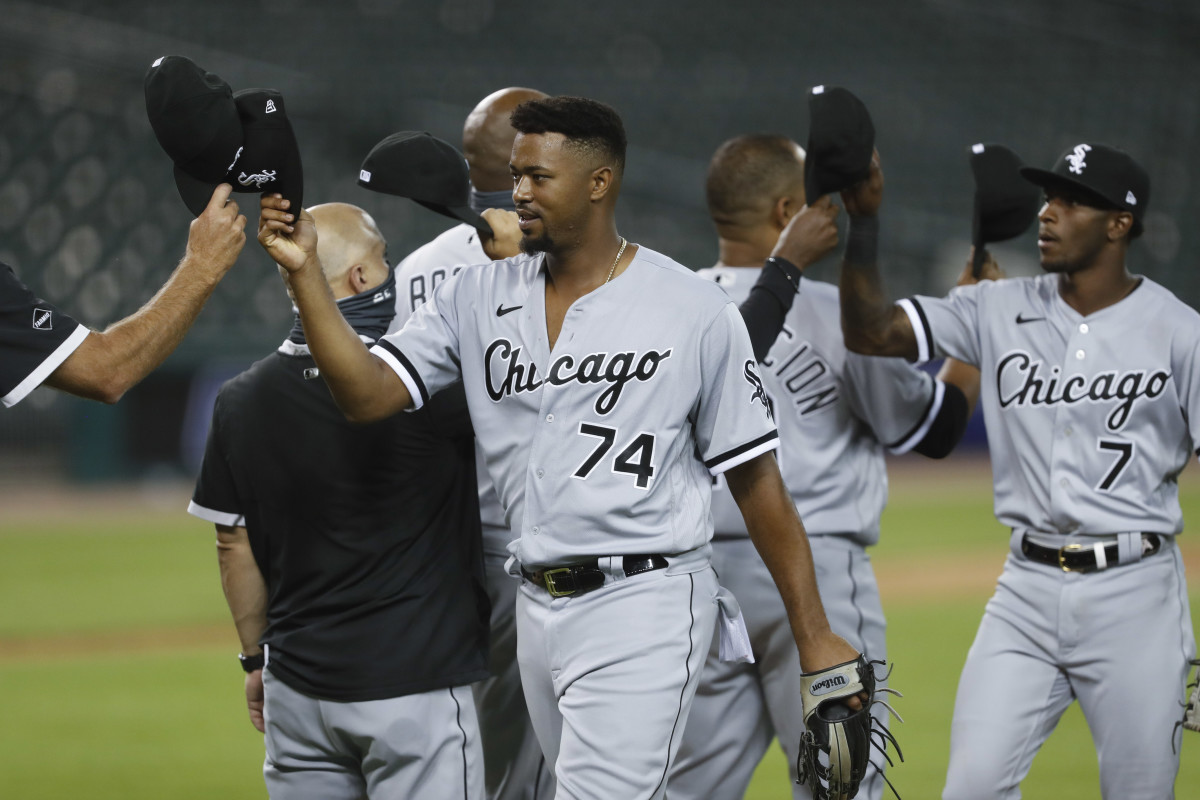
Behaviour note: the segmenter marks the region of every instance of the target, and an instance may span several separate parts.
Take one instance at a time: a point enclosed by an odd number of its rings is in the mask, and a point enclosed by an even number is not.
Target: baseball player
[[[473,686],[483,741],[487,799],[492,800],[543,800],[554,796],[553,778],[534,735],[525,703],[516,658],[515,598],[517,585],[504,568],[512,535],[480,453],[477,468],[487,587],[492,609],[489,660],[491,676]],[[547,96],[535,90],[513,87],[497,91],[482,99],[465,120],[462,145],[470,169],[471,207],[479,213],[487,209],[514,210],[508,162],[516,132],[508,122],[513,109],[522,102]],[[398,289],[395,318],[388,333],[400,330],[415,310],[426,302],[440,283],[466,265],[490,261],[474,226],[464,223],[447,230],[403,259],[396,267]]]
[[[32,293],[7,266],[0,264],[0,401],[6,407],[13,406],[42,383],[85,398],[113,403],[162,363],[183,338],[221,278],[234,264],[245,242],[245,217],[239,214],[236,202],[227,201],[232,187],[224,183],[216,188],[205,211],[191,223],[185,256],[162,288],[140,310],[100,332],[93,332]]]
[[[871,660],[886,661],[885,622],[873,570],[865,548],[877,542],[887,489],[884,453],[914,451],[933,457],[945,456],[959,440],[968,417],[967,399],[957,386],[937,380],[900,359],[874,358],[847,352],[840,332],[837,287],[797,277],[799,290],[768,354],[761,361],[761,375],[779,426],[781,473],[807,529],[819,588],[832,628]],[[804,730],[798,664],[788,631],[785,609],[727,488],[720,485],[713,494],[713,566],[743,608],[755,657],[754,663],[722,663],[715,645],[711,648],[667,793],[672,800],[743,797],[758,762],[776,735],[789,760],[794,798],[810,798],[808,787],[796,784],[795,759]],[[821,234],[805,228],[798,212],[804,204],[804,152],[798,144],[783,136],[742,136],[723,143],[710,162],[706,184],[708,209],[719,236],[719,264],[698,273],[718,283],[747,314],[746,300],[761,272],[780,269],[779,259],[806,266],[822,254],[802,250]],[[876,800],[883,795],[883,778],[871,767],[858,794]],[[836,207],[823,200],[825,224],[832,228]],[[745,319],[751,330],[760,323],[760,314]],[[826,249],[836,244],[836,227]]]
[[[337,409],[308,350],[299,320],[280,348],[222,387],[190,513],[216,524],[223,587],[239,633],[251,720],[266,738],[265,780],[271,797],[321,799],[426,797],[476,799],[483,794],[482,752],[470,684],[486,676],[487,625],[474,472],[473,435],[461,389],[444,392],[419,411],[365,426],[351,426]],[[395,278],[385,259],[385,242],[370,216],[355,206],[333,202],[310,210],[320,234],[321,265],[342,317],[357,336],[372,343],[386,331],[394,313]]]
[[[817,592],[806,537],[771,455],[778,439],[742,319],[722,291],[664,256],[625,241],[616,231],[615,208],[624,163],[625,137],[619,116],[604,104],[581,98],[558,97],[521,104],[510,118],[518,132],[510,161],[524,254],[497,264],[467,268],[446,280],[400,332],[386,337],[370,351],[343,325],[320,277],[313,227],[305,213],[294,219],[282,198],[264,197],[259,240],[286,272],[320,368],[340,406],[351,418],[369,420],[422,404],[443,387],[462,379],[480,447],[514,534],[510,572],[523,578],[517,597],[518,656],[526,699],[540,744],[556,772],[558,798],[662,797],[720,605],[731,653],[739,656],[737,615],[709,565],[711,475],[724,473],[785,599],[802,663],[811,670],[852,661],[858,653],[829,630]]]
[[[1174,536],[1183,529],[1176,478],[1200,443],[1200,317],[1163,287],[1128,270],[1126,252],[1141,232],[1150,190],[1147,173],[1126,152],[1090,141],[1069,149],[1049,171],[1024,168],[1021,174],[1044,190],[1045,203],[1039,213],[1038,248],[1045,275],[961,286],[945,298],[912,297],[893,306],[883,293],[876,265],[877,212],[882,196],[882,174],[875,163],[870,180],[843,195],[852,221],[840,280],[845,343],[851,350],[921,360],[943,354],[979,366],[995,488],[995,514],[1012,532],[1008,558],[964,667],[956,699],[945,798],[1016,797],[1035,754],[1069,704],[1078,699],[1097,747],[1102,795],[1106,798],[1171,798],[1180,744],[1171,737],[1181,711],[1180,690],[1194,646],[1182,561]]]

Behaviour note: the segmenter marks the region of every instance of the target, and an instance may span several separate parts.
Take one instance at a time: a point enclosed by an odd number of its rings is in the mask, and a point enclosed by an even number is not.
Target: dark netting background
[[[714,2],[500,3],[493,0],[217,1],[199,3],[59,0],[51,3],[0,2],[0,257],[40,294],[94,328],[133,312],[160,286],[183,252],[189,219],[145,116],[141,78],[154,57],[185,54],[238,88],[267,85],[283,92],[303,150],[307,202],[354,202],[377,216],[394,261],[453,223],[403,200],[373,194],[355,185],[359,161],[375,142],[397,129],[425,129],[458,145],[463,117],[482,96],[509,84],[595,97],[616,106],[626,121],[631,147],[619,216],[621,233],[696,268],[713,263],[717,247],[703,207],[703,176],[708,158],[721,140],[745,132],[782,132],[804,142],[807,128],[806,90],[817,83],[847,86],[865,101],[875,119],[887,180],[883,226],[885,266],[893,293],[944,293],[965,260],[972,192],[965,151],[974,141],[1004,142],[1033,164],[1048,166],[1061,151],[1085,138],[1123,146],[1146,164],[1153,184],[1146,236],[1131,252],[1131,268],[1167,285],[1193,306],[1200,302],[1200,278],[1194,265],[1200,197],[1194,186],[1200,86],[1200,3],[1117,0],[985,3],[966,0],[834,3]],[[222,378],[274,348],[290,328],[291,309],[272,263],[252,240],[178,353],[112,410],[42,389],[0,416],[0,463],[24,472],[34,467],[86,478],[135,474],[162,468],[189,475],[202,442],[210,396]],[[1033,233],[995,250],[1011,275],[1037,271]],[[813,269],[813,277],[834,279],[837,266],[831,261]],[[243,208],[255,214],[256,195],[238,195]]]

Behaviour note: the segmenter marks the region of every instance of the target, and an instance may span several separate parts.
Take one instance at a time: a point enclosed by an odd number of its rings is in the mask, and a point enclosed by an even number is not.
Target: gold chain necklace
[[[626,248],[627,242],[624,237],[621,237],[621,243],[617,254],[611,266],[607,277],[605,283],[608,283],[612,279],[615,269],[621,258]]]

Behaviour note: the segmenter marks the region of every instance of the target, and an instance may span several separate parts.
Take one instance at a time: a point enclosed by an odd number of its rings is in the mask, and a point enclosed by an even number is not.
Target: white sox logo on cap
[[[1092,150],[1091,145],[1085,144],[1079,144],[1074,149],[1072,153],[1066,156],[1066,160],[1070,163],[1069,170],[1076,174],[1082,174],[1087,165],[1085,161],[1086,153]]]
[[[260,188],[267,183],[273,182],[276,177],[276,170],[264,170],[263,172],[249,175],[243,172],[239,175],[238,182],[244,186],[249,186],[253,184]]]

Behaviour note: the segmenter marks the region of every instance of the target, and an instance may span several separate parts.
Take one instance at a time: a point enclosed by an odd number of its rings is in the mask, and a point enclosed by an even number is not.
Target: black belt
[[[525,579],[549,592],[552,596],[559,597],[580,594],[600,588],[605,583],[606,573],[598,567],[598,558],[587,562],[562,567],[541,569],[531,572],[521,569],[521,573]],[[668,563],[665,557],[656,555],[627,555],[622,558],[622,568],[627,577],[668,567]]]
[[[1084,573],[1097,571],[1102,568],[1097,564],[1096,554],[1093,545],[1073,543],[1060,548],[1048,547],[1032,542],[1027,535],[1022,538],[1021,549],[1024,555],[1033,561],[1059,567],[1066,572],[1079,572]],[[1160,537],[1152,533],[1142,533],[1142,557],[1159,552],[1161,545]],[[1104,546],[1104,553],[1108,568],[1120,565],[1118,543],[1112,543]]]

